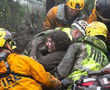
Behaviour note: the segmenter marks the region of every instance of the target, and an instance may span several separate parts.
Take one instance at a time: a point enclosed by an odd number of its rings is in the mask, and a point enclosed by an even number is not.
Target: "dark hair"
[[[67,50],[68,47],[71,43],[71,41],[66,33],[60,30],[56,31],[53,32],[48,34],[48,38],[49,37],[54,41],[56,50],[58,51],[59,50],[63,50],[63,51]]]

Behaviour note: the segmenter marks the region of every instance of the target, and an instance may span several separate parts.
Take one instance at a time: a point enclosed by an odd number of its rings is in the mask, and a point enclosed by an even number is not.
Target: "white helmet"
[[[73,29],[74,31],[74,28],[80,30],[84,36],[86,33],[86,31],[85,30],[88,25],[88,23],[87,22],[83,20],[81,20],[73,22],[71,26]]]

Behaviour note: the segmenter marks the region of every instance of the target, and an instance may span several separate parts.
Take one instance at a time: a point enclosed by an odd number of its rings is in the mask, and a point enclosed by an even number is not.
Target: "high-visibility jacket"
[[[69,48],[62,61],[57,68],[56,76],[60,78],[64,78],[68,76],[74,80],[72,81],[74,81],[78,80],[81,76],[85,76],[89,73],[86,72],[96,71],[101,70],[104,66],[108,64],[108,52],[106,43],[102,40],[97,38],[98,37],[86,37],[82,38],[79,38],[79,40],[73,43]]]
[[[0,90],[7,90],[5,89],[12,90],[42,90],[41,84],[42,85],[43,85],[47,87],[55,87],[59,85],[60,85],[60,81],[55,78],[54,76],[50,75],[50,73],[46,72],[43,66],[33,59],[27,56],[17,54],[13,53],[9,55],[6,60],[7,61],[7,65],[6,62],[5,64],[3,59],[0,63]],[[6,69],[6,68],[8,64],[10,72],[8,74],[6,73],[2,73],[7,70]]]

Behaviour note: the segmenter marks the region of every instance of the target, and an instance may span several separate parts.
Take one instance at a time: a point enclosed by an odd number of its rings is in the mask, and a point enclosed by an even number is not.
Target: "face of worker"
[[[68,7],[67,9],[68,11],[68,15],[70,18],[77,15],[79,12],[78,10],[74,9]]]
[[[55,51],[55,45],[53,41],[49,36],[46,41],[46,45],[48,49],[48,52],[52,52]]]
[[[76,39],[80,37],[84,35],[77,29],[76,29],[72,31],[72,36],[75,40]]]

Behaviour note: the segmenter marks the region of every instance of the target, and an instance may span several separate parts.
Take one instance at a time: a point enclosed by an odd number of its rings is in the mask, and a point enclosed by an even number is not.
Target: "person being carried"
[[[65,53],[67,49],[71,43],[71,41],[66,33],[60,30],[56,31],[53,31],[48,33],[48,35],[44,36],[42,36],[43,39],[42,40],[38,40],[40,37],[38,37],[33,40],[32,39],[32,43],[31,45],[32,49],[30,50],[29,57],[30,55],[33,59],[34,58],[44,66],[47,71],[52,73],[52,71],[59,63],[62,59],[65,54]]]
[[[12,37],[10,32],[7,30],[3,28],[0,28],[0,90],[7,90],[5,89],[14,90],[42,90],[42,86],[51,87],[55,88],[61,85],[61,82],[53,76],[48,72],[46,72],[44,68],[40,63],[33,59],[27,56],[18,54],[13,52],[14,46]]]

